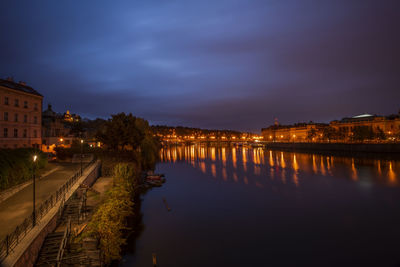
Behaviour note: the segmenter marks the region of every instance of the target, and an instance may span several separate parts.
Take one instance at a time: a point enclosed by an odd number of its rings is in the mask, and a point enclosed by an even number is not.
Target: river
[[[233,147],[210,147],[193,145],[165,148],[161,150],[161,162],[157,166],[157,172],[165,174],[167,181],[162,187],[152,189],[142,197],[143,230],[137,239],[130,240],[128,252],[121,262],[121,266],[152,266],[152,253],[156,255],[158,266],[378,266],[400,266],[400,161],[390,160],[344,157],[265,150],[261,148]]]

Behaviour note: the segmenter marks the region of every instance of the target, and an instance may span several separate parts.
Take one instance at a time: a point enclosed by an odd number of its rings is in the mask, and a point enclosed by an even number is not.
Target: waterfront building
[[[318,123],[300,123],[292,125],[280,125],[275,122],[275,124],[261,130],[265,141],[274,142],[342,142],[365,141],[377,141],[381,142],[386,141],[400,141],[400,113],[387,116],[378,116],[376,115],[364,114],[352,117],[347,117],[340,120],[336,120],[332,121],[328,124]]]
[[[0,78],[0,148],[10,148],[33,147],[39,148],[42,142],[41,131],[42,105],[43,96],[34,89],[23,82],[16,83],[10,78],[5,80]]]
[[[283,125],[275,124],[267,128],[262,129],[262,134],[264,138],[264,141],[271,142],[301,142],[316,141],[322,138],[323,130],[328,124],[309,122],[311,123],[299,123],[292,125]]]

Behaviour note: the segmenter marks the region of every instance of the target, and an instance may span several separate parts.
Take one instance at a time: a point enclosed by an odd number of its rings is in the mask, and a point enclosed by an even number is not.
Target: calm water
[[[124,257],[122,266],[152,266],[152,253],[156,253],[159,267],[174,266],[400,266],[400,161],[349,158],[263,150],[258,148],[188,146],[182,147],[164,148],[161,152],[163,162],[158,164],[157,171],[166,174],[167,181],[163,187],[153,189],[143,196],[142,207],[144,230],[136,241],[131,241],[130,246],[136,248]],[[168,212],[163,202],[164,196],[172,211]]]

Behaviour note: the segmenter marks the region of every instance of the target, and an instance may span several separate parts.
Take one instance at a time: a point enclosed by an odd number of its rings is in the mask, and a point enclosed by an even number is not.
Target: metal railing
[[[29,231],[33,229],[33,214],[32,214],[24,220],[21,224],[17,226],[13,232],[7,235],[4,239],[0,241],[0,262],[4,260],[14,249],[29,232]],[[36,224],[48,213],[50,209],[54,207],[58,201],[65,199],[65,196],[78,179],[83,175],[80,169],[79,171],[69,178],[65,184],[64,184],[36,209]],[[96,162],[95,158],[86,165],[83,170],[85,170]],[[62,208],[60,205],[60,209]]]

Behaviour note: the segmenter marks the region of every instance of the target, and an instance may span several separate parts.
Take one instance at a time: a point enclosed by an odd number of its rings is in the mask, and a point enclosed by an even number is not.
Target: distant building
[[[66,113],[63,114],[63,120],[67,122],[77,122],[81,121],[81,117],[78,115],[74,114],[70,114],[70,111],[68,110],[67,109]]]
[[[292,125],[283,125],[275,124],[266,128],[262,129],[262,134],[265,141],[274,142],[301,142],[316,141],[321,138],[324,128],[328,126],[327,124],[319,123],[315,123],[309,122],[311,123],[299,123]]]
[[[74,137],[70,133],[70,127],[67,127],[66,123],[64,119],[64,115],[57,113],[52,109],[52,105],[50,103],[47,108],[42,114],[42,132],[43,142],[42,140],[43,145],[42,150],[48,152],[53,152],[56,146],[65,146],[69,147],[71,144]]]
[[[364,140],[375,141],[400,141],[400,113],[387,116],[380,116],[368,114],[364,114],[339,120],[332,121],[328,124],[314,123],[300,123],[292,125],[280,125],[276,123],[266,128],[261,129],[265,141],[276,142],[319,142],[324,141],[335,142],[348,142],[356,140],[357,133],[364,136]],[[357,136],[362,140],[363,136]]]
[[[42,142],[41,133],[42,104],[43,96],[35,90],[27,85],[23,82],[16,83],[10,77],[6,80],[0,79],[0,148],[40,147]]]

